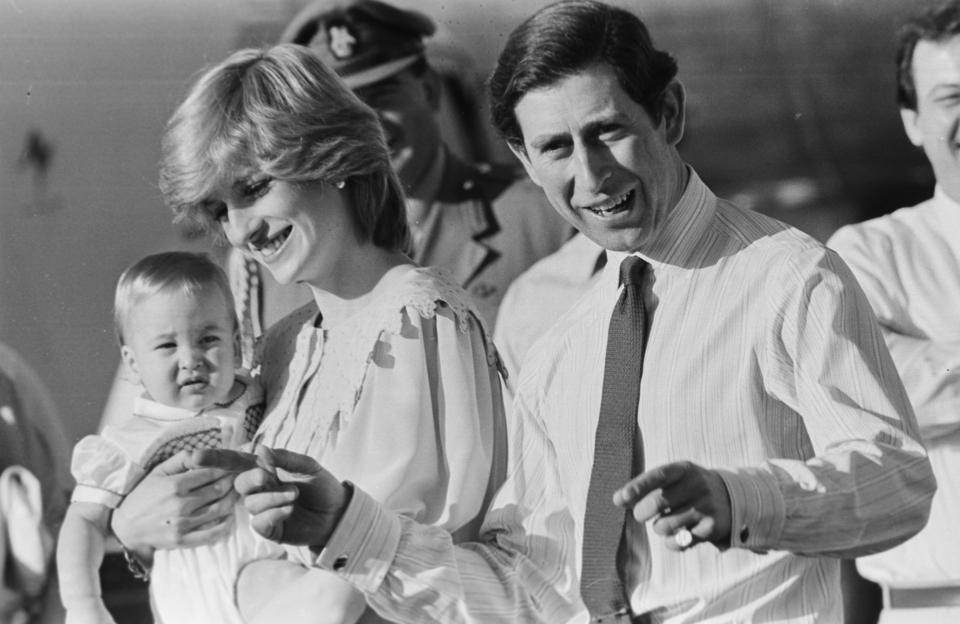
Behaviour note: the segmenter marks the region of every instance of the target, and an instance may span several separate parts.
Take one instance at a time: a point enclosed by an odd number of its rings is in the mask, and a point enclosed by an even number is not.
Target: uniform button
[[[338,571],[342,569],[347,565],[348,559],[346,555],[341,555],[334,560],[333,567],[333,571]]]
[[[474,188],[475,184],[475,183],[471,178],[470,180],[466,180],[462,185],[463,189],[468,191]]]
[[[745,526],[741,530],[739,536],[740,542],[743,543],[749,540],[749,528]]]

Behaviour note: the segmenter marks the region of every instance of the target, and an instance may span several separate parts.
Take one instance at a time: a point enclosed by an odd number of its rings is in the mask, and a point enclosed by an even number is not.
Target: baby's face
[[[130,310],[125,326],[126,345],[122,347],[122,355],[130,370],[143,384],[149,397],[162,404],[188,409],[204,408],[227,400],[234,381],[234,370],[239,362],[235,325],[222,293],[214,288],[206,292],[193,295],[178,291],[160,292],[138,301]]]

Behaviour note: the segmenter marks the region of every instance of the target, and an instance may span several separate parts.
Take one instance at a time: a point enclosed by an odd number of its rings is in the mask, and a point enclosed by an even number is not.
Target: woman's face
[[[294,183],[273,179],[256,171],[239,179],[220,194],[226,208],[217,216],[230,243],[265,266],[280,284],[303,282],[327,290],[350,270],[350,260],[360,245],[346,196],[332,185],[319,182]]]

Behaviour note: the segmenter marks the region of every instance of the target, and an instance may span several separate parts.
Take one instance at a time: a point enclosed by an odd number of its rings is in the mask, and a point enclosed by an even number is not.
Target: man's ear
[[[683,137],[685,125],[685,89],[679,81],[673,79],[664,90],[661,106],[661,119],[665,126],[666,140],[671,145],[677,145]]]
[[[123,345],[121,348],[121,357],[131,381],[136,384],[142,384],[142,379],[134,352],[128,345]]]
[[[441,76],[438,72],[428,65],[425,70],[419,78],[427,101],[432,110],[435,112],[439,111],[442,97],[443,83]]]
[[[537,175],[528,156],[524,147],[520,145],[516,145],[510,142],[507,143],[510,150],[521,162],[528,176],[537,186],[542,187]]]
[[[923,132],[918,123],[918,111],[907,108],[901,108],[900,113],[901,119],[906,133],[911,143],[917,147],[923,147]]]

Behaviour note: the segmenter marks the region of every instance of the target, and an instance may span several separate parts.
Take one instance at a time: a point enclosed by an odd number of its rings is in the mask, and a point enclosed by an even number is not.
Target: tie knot
[[[622,284],[634,286],[642,284],[644,270],[647,264],[644,260],[636,256],[631,255],[625,258],[622,262],[620,268],[620,279]]]

